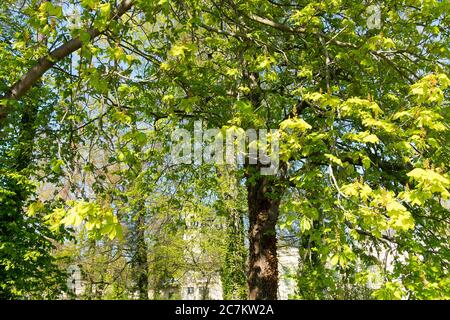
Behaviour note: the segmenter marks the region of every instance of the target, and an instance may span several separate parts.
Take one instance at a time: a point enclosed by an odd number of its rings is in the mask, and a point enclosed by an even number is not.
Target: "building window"
[[[190,225],[192,228],[196,228],[200,227],[200,222],[198,221],[192,221],[190,224]]]
[[[193,294],[194,292],[194,287],[188,287],[187,290],[187,294]]]

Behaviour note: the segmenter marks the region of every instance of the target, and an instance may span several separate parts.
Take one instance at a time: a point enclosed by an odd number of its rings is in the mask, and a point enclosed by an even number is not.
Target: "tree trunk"
[[[13,165],[14,169],[19,172],[27,168],[30,164],[32,160],[32,155],[34,147],[34,139],[36,131],[35,123],[38,111],[37,102],[27,102],[24,108],[20,124],[20,131],[18,141],[19,148],[18,149],[15,162]]]
[[[281,193],[276,184],[276,177],[266,176],[261,176],[258,171],[254,171],[257,167],[250,168],[253,172],[248,176],[257,179],[247,179],[248,202],[249,218],[249,274],[248,278],[249,296],[250,300],[277,300],[278,276],[278,269],[277,248],[276,225],[278,218]]]
[[[280,201],[282,192],[279,176],[263,176],[260,172],[261,166],[247,163],[246,168],[248,206],[249,222],[249,269],[248,279],[249,299],[254,300],[277,300],[278,278],[278,270],[277,247],[276,226],[278,218]],[[243,74],[243,79],[250,89],[250,93],[245,96],[251,103],[254,109],[258,109],[261,105],[263,98],[259,75],[257,72],[249,72],[244,61]]]
[[[138,212],[139,215],[136,222],[136,239],[135,264],[136,286],[139,296],[140,300],[148,300],[148,273],[147,244],[145,240],[145,220],[142,212]]]
[[[221,206],[219,210],[226,218],[226,227],[225,254],[221,274],[223,298],[227,300],[233,300],[246,299],[248,295],[247,292],[247,276],[246,272],[247,258],[247,251],[245,243],[244,218],[244,209],[241,205],[240,190],[240,186],[236,176],[236,172],[235,168],[231,169],[228,167],[220,167],[217,174],[222,188],[220,194],[220,200]]]

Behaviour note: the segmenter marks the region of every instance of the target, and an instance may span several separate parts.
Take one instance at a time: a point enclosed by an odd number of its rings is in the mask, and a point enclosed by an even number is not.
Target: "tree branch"
[[[78,37],[70,40],[52,51],[46,57],[41,57],[31,69],[21,77],[22,78],[12,86],[4,98],[8,99],[17,100],[27,93],[30,88],[36,83],[38,79],[56,63],[82,47],[82,42]],[[117,20],[133,6],[135,0],[123,0],[115,12],[112,12],[110,16],[110,21]],[[99,36],[103,31],[93,28],[85,31],[90,35],[90,39],[93,39]],[[0,122],[7,116],[9,111],[5,105],[4,110],[0,111]]]

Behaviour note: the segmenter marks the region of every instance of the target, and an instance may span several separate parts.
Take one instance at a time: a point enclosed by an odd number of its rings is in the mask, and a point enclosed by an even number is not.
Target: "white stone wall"
[[[299,265],[299,254],[297,248],[289,247],[278,248],[278,269],[279,273],[278,296],[278,300],[287,300],[289,296],[295,294],[296,285],[296,281],[294,277],[296,275]]]

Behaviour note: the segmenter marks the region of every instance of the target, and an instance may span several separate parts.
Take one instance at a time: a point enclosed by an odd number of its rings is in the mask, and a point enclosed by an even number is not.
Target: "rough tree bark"
[[[248,168],[253,179],[247,179],[249,226],[249,273],[248,277],[249,297],[252,300],[277,300],[278,278],[278,270],[277,247],[276,225],[278,219],[281,194],[281,190],[277,183],[276,177],[266,176],[259,175],[258,165]]]

